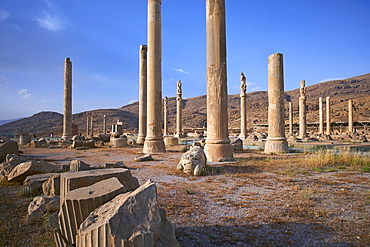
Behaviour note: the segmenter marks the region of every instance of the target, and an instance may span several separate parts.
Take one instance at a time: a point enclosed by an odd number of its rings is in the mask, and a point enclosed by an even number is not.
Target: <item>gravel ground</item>
[[[123,149],[99,148],[83,151],[67,149],[43,149],[23,148],[24,156],[45,160],[54,164],[67,164],[74,159],[79,159],[89,164],[100,165],[109,162],[123,161],[133,174],[142,183],[151,178],[157,185],[159,204],[166,210],[168,219],[176,225],[176,235],[181,246],[370,246],[370,173],[361,173],[356,171],[344,170],[332,172],[316,172],[310,169],[302,171],[292,166],[291,157],[284,157],[280,163],[287,163],[286,167],[280,165],[276,170],[261,160],[272,157],[259,153],[235,153],[236,162],[222,163],[210,163],[209,175],[198,177],[188,176],[178,173],[175,168],[182,154],[176,147],[164,154],[153,156],[155,161],[143,162],[133,162],[134,158],[140,155],[141,148],[127,148]],[[9,205],[5,212],[2,207],[1,221],[16,217],[20,218],[19,214],[27,215],[23,207],[15,217]],[[1,194],[9,193],[9,187],[0,186]],[[22,234],[17,234],[17,243],[23,242],[21,238],[30,239]],[[22,246],[8,241],[4,246]],[[16,227],[7,230],[3,227],[0,235],[15,229]],[[21,232],[22,227],[28,227],[19,223],[17,231]],[[32,245],[32,240],[26,246],[43,246],[38,244]]]

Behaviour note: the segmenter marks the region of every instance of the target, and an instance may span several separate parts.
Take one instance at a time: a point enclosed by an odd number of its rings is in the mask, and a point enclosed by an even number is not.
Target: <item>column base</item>
[[[288,144],[285,137],[283,138],[267,138],[267,140],[265,144],[265,148],[264,152],[267,153],[288,153],[289,151]]]
[[[232,147],[230,143],[207,143],[207,141],[204,150],[205,153],[207,158],[207,161],[213,162],[232,161],[234,160]]]
[[[138,136],[138,137],[136,141],[137,144],[142,144],[140,145],[144,144],[145,140],[145,136]]]
[[[148,139],[146,138],[144,143],[143,152],[143,153],[148,154],[158,153],[162,153],[166,152],[166,151],[163,139]]]

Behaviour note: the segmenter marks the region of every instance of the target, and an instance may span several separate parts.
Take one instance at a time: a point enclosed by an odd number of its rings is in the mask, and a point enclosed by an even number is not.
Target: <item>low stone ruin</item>
[[[19,155],[19,151],[17,142],[11,140],[9,141],[8,141],[0,143],[0,162],[3,162],[8,154],[14,154]]]
[[[193,146],[190,150],[183,154],[180,161],[177,166],[177,169],[187,174],[198,176],[200,175],[202,171],[206,168],[206,164],[207,160],[204,152],[202,148],[198,146]]]
[[[233,141],[230,143],[234,151],[242,151],[243,149],[243,141],[239,138],[238,138],[234,141]]]

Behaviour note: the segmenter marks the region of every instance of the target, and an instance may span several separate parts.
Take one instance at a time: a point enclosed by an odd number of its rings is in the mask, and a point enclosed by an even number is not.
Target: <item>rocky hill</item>
[[[331,96],[332,114],[332,121],[347,121],[347,101],[352,98],[355,106],[354,117],[354,121],[368,121],[370,118],[370,73],[368,74],[342,80],[329,81],[307,87],[307,122],[318,122],[318,98],[323,97],[324,103],[327,96]],[[86,134],[86,116],[93,117],[95,133],[101,132],[103,127],[103,116],[107,114],[107,127],[119,120],[123,121],[126,129],[130,131],[137,129],[138,123],[138,102],[115,109],[102,109],[84,112],[73,115],[73,122],[79,124],[79,129],[82,134]],[[0,133],[23,133],[48,134],[53,133],[57,135],[62,133],[62,128],[63,118],[61,114],[52,112],[41,112],[32,116],[2,125],[0,127]],[[206,121],[206,95],[196,97],[183,100],[183,128],[195,128],[202,127]],[[268,96],[266,91],[247,93],[247,111],[248,127],[253,127],[253,123],[267,123]],[[240,100],[239,95],[229,95],[229,128],[238,128],[240,116]],[[288,101],[293,102],[294,114],[294,122],[298,123],[298,105],[299,89],[285,92],[286,106],[286,120],[288,120]],[[173,97],[168,100],[169,112],[169,124],[170,132],[174,132],[176,124],[176,98]]]

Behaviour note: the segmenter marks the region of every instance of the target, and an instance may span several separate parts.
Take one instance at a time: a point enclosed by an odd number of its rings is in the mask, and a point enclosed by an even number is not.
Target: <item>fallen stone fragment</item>
[[[43,216],[44,213],[49,212],[53,212],[59,210],[60,204],[60,200],[59,196],[38,196],[33,199],[33,201],[29,204],[28,209],[28,214],[27,218],[30,222],[31,221],[38,219]]]
[[[45,174],[38,174],[26,177],[26,178],[23,183],[23,194],[26,195],[34,195],[41,194],[42,192],[42,186],[44,182],[48,181],[49,178],[58,174],[54,173],[47,173]]]
[[[184,172],[184,173],[193,175],[198,176],[201,174],[202,170],[204,170],[205,169],[207,160],[204,152],[202,148],[197,146],[195,146],[190,149],[190,150],[183,154],[179,163],[177,166],[177,169]]]
[[[6,158],[6,161],[0,164],[0,175],[7,177],[16,166],[29,160],[28,158],[20,156],[13,154],[8,154]]]
[[[123,148],[127,146],[127,138],[118,138],[112,137],[110,140],[110,145],[114,148]]]
[[[51,173],[55,171],[55,169],[54,165],[44,161],[40,161],[32,160],[20,164],[16,166],[8,176],[8,181],[15,182],[23,182],[26,178],[28,176],[45,173]]]
[[[72,160],[70,164],[70,171],[73,172],[89,170],[94,169],[94,168],[90,166],[90,165],[83,162],[84,161],[76,160]]]
[[[104,163],[106,164],[102,167],[104,168],[127,168],[122,161],[119,161],[115,163]]]
[[[5,161],[7,154],[14,154],[19,155],[18,144],[17,142],[11,140],[4,143],[0,143],[0,162],[1,162]]]
[[[60,195],[60,175],[62,174],[54,174],[56,175],[52,176],[46,181],[42,184],[42,190],[44,195],[49,196],[55,196]]]
[[[135,161],[139,162],[146,161],[152,161],[153,159],[151,155],[152,154],[146,154],[142,156],[140,156],[135,158]]]
[[[243,149],[243,141],[239,138],[234,141],[230,143],[233,149],[233,150],[242,151]]]

